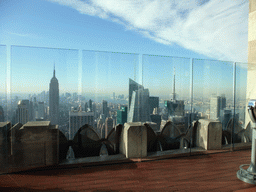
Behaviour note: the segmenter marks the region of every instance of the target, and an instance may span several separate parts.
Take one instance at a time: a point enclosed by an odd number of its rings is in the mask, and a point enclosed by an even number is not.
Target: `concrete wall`
[[[0,173],[3,173],[7,171],[8,169],[8,146],[7,137],[7,133],[11,126],[11,123],[9,122],[0,122]]]
[[[208,119],[200,119],[199,122],[197,132],[197,146],[201,147],[207,150],[217,149],[221,149],[222,145],[222,124],[218,121],[216,121]]]
[[[14,137],[13,147],[12,152],[13,150],[12,163],[9,171],[17,171],[24,170],[32,168],[58,164],[59,151],[58,147],[59,139],[59,129],[51,129],[48,127],[23,127],[19,131],[15,133],[15,139]]]
[[[147,155],[147,130],[145,126],[142,123],[138,122],[132,122],[130,123],[126,123],[124,124],[124,128],[121,134],[120,143],[120,153],[125,154],[126,158],[146,157]]]

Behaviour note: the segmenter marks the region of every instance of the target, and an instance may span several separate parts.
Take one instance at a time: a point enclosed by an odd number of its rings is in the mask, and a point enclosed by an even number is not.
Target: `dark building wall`
[[[149,97],[149,105],[150,109],[149,107],[150,113],[151,115],[153,113],[153,109],[155,108],[159,108],[159,97]]]

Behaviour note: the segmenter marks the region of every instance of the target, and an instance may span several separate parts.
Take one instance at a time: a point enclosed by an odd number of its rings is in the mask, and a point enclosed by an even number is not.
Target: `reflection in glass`
[[[183,143],[181,146],[180,143],[181,137],[191,128],[192,122],[198,119],[198,115],[191,110],[191,88],[192,84],[191,77],[191,63],[190,59],[173,57],[149,55],[143,55],[142,59],[143,63],[143,86],[148,88],[150,94],[149,98],[150,116],[150,121],[156,123],[157,127],[154,131],[159,132],[159,139],[163,149],[168,150],[172,149],[183,148]],[[190,138],[186,140],[190,143]]]
[[[82,64],[82,89],[86,99],[85,108],[86,113],[92,112],[94,117],[94,122],[91,126],[95,129],[100,138],[107,138],[111,131],[118,123],[123,125],[127,122],[127,118],[129,106],[128,92],[129,90],[129,81],[134,81],[139,77],[138,72],[139,71],[138,66],[139,58],[137,54],[116,53],[110,52],[83,51]]]

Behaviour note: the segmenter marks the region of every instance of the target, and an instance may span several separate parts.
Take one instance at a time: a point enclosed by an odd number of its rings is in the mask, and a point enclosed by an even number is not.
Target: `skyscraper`
[[[144,88],[143,86],[130,79],[129,80],[129,110],[127,120],[127,122],[143,122],[150,121],[149,101],[149,90]]]
[[[210,101],[210,119],[214,119],[214,120],[218,119],[220,115],[221,103],[221,98],[219,96],[213,95],[212,94]]]
[[[92,102],[91,98],[88,103],[88,105],[89,111],[93,111]]]
[[[77,111],[70,111],[69,114],[69,130],[70,138],[68,139],[73,139],[75,135],[79,129],[80,128],[84,125],[87,124],[93,126],[94,122],[94,116],[93,112],[89,112],[81,111],[81,109]]]
[[[58,124],[59,118],[59,86],[57,78],[55,76],[55,65],[54,67],[53,76],[50,83],[49,87],[49,117],[52,125],[53,124]]]
[[[40,119],[44,119],[45,117],[45,111],[44,102],[39,102],[38,105],[38,117],[36,118]]]
[[[127,111],[128,107],[124,106],[122,106],[120,110],[117,110],[117,124],[120,124],[125,125],[123,124],[127,122]]]
[[[108,135],[113,128],[114,127],[113,123],[113,119],[111,117],[107,117],[109,118],[106,118],[105,123],[105,137],[106,139]]]
[[[153,112],[154,108],[159,108],[159,97],[151,97],[153,96],[149,97],[149,100],[150,114],[154,113]]]
[[[29,112],[30,107],[30,103],[29,100],[21,100],[18,102],[18,106],[16,112],[16,122],[19,123],[24,124],[28,122],[29,121],[29,117],[30,111]]]
[[[103,100],[102,104],[103,112],[103,113],[106,119],[109,115],[109,112],[107,104],[107,101]]]

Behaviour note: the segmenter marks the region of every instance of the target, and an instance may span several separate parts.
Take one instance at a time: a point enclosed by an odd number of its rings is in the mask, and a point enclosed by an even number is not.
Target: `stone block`
[[[121,134],[120,143],[120,153],[125,154],[126,158],[135,158],[146,157],[147,155],[147,128],[140,122],[133,122],[131,123],[125,123],[124,128]]]
[[[210,119],[200,119],[199,122],[197,132],[197,146],[201,147],[207,150],[220,149],[221,149],[222,145],[222,125],[219,121],[215,121]]]
[[[16,134],[13,152],[15,154],[14,159],[15,164],[13,166],[13,170],[24,170],[32,168],[41,167],[51,165],[58,164],[59,146],[59,130],[49,125],[44,126],[35,124],[34,125],[30,123],[29,126],[24,125]]]

